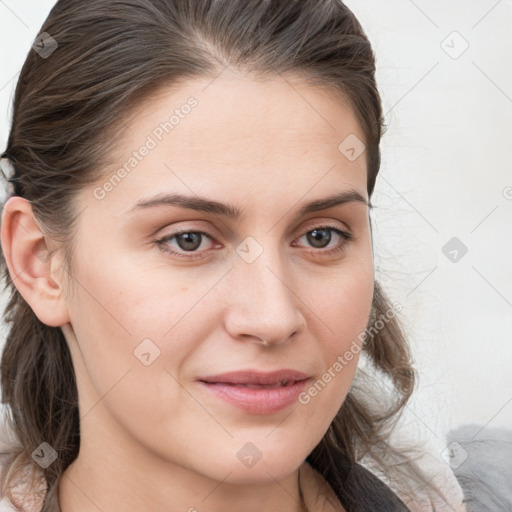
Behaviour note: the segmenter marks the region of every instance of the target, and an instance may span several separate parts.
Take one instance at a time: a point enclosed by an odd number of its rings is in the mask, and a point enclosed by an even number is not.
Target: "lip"
[[[271,372],[263,372],[252,370],[229,372],[217,375],[201,377],[197,380],[212,383],[243,384],[262,385],[271,385],[279,383],[281,381],[298,381],[308,378],[308,375],[302,372],[290,369],[282,369]]]
[[[305,373],[294,370],[284,369],[272,372],[242,371],[225,373],[213,376],[199,377],[198,381],[201,386],[218,397],[240,409],[253,414],[270,414],[282,410],[296,401],[310,377]]]

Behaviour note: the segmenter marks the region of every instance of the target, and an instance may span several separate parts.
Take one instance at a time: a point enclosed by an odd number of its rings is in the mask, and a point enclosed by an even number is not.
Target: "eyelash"
[[[204,235],[208,238],[213,239],[208,233],[198,230],[182,230],[154,241],[164,253],[169,253],[180,258],[191,260],[203,257],[201,253],[191,251],[186,255],[177,251],[168,248],[167,242],[180,235],[187,233],[192,233]],[[320,225],[322,226],[317,226],[307,231],[298,238],[300,238],[315,230],[323,229],[332,231],[339,235],[342,240],[336,247],[326,250],[321,249],[310,251],[308,252],[320,253],[320,255],[334,255],[339,253],[344,250],[346,245],[354,238],[352,234],[348,232],[340,230],[339,228],[327,225]]]

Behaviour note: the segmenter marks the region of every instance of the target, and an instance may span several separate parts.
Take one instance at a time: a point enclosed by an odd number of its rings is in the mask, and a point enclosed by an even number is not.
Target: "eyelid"
[[[202,233],[209,236],[210,238],[217,239],[222,237],[221,232],[209,222],[199,219],[197,220],[192,220],[188,221],[186,220],[174,223],[156,231],[156,233],[152,236],[159,238],[169,237],[187,232],[193,232]],[[197,222],[199,225],[193,224]]]
[[[338,229],[348,235],[351,235],[351,228],[346,224],[336,219],[328,218],[316,218],[305,221],[307,227],[303,227],[300,232],[301,234],[297,236],[298,239],[314,229],[327,228]],[[178,227],[174,230],[166,234],[158,235],[161,230],[157,231],[154,236],[160,239],[170,237],[176,236],[183,233],[192,232],[200,233],[206,235],[211,239],[216,240],[221,237],[218,230],[211,227],[210,223],[208,223],[208,228],[197,227],[187,223],[188,221],[182,221],[185,224],[183,228]],[[214,230],[215,234],[211,234],[210,230]],[[234,234],[232,230],[229,230],[230,234]],[[292,230],[296,231],[297,227]]]
[[[323,218],[316,218],[306,221],[306,227],[302,228],[302,232],[306,233],[313,229],[317,229],[321,227],[327,227],[339,229],[342,231],[349,233],[351,232],[351,228],[345,223],[337,219],[329,218],[325,217]]]

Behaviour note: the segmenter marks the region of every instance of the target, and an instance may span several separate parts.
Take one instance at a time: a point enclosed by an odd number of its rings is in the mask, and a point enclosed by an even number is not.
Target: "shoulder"
[[[3,495],[3,488],[6,477],[12,460],[14,455],[13,451],[11,446],[5,443],[4,437],[2,435],[3,432],[0,432],[0,512],[10,512],[19,510],[12,503],[8,497]]]
[[[384,512],[410,512],[410,510],[404,502],[389,486],[361,464],[354,462],[344,484],[349,488],[355,489],[351,498],[354,502],[355,510],[378,510]]]
[[[360,464],[357,464],[357,471],[361,473],[370,473],[367,475],[368,481],[380,481],[377,485],[386,487],[385,496],[392,494],[401,501],[402,505],[406,506],[405,510],[412,512],[468,512],[464,503],[464,494],[456,478],[449,465],[425,451],[421,459],[422,463],[422,470],[427,481],[436,487],[440,494],[429,491],[426,485],[417,487],[412,496],[403,494],[404,490],[396,486],[383,475],[379,478],[372,472]]]
[[[36,484],[32,484],[32,472],[29,467],[25,467],[15,477],[13,486],[9,489],[9,495],[4,495],[0,494],[0,512],[41,512],[44,502],[44,497],[46,493],[46,486],[43,480],[35,480]],[[9,464],[2,464],[2,479],[4,479],[9,468]]]
[[[2,492],[9,468],[19,446],[18,442],[8,424],[3,405],[0,411],[0,499],[0,505],[4,505],[7,498],[4,497]],[[0,506],[0,511],[3,510]]]
[[[450,449],[450,458],[453,466],[453,470],[463,489],[468,507],[475,511],[504,510],[512,510],[512,430],[508,428],[492,427],[487,425],[471,424],[465,424],[452,429],[448,434],[448,441]]]
[[[395,493],[373,474],[361,465],[344,459],[341,470],[344,476],[336,482],[328,480],[337,478],[331,475],[325,480],[316,469],[306,461],[304,467],[312,480],[320,481],[323,483],[317,487],[320,491],[315,497],[314,510],[320,510],[324,512],[337,512],[341,511],[362,512],[377,510],[381,512],[409,512],[408,508]],[[322,504],[318,501],[321,496],[323,499]]]
[[[339,462],[341,480],[331,482],[330,479],[336,479],[331,474],[328,478],[331,491],[347,511],[354,512],[365,512],[371,510],[383,512],[467,512],[464,502],[464,496],[452,472],[452,478],[444,478],[441,471],[436,476],[443,479],[444,485],[439,485],[440,481],[436,481],[444,496],[432,496],[420,491],[415,493],[413,499],[400,493],[400,489],[394,486],[384,478],[380,478],[363,464],[343,458]]]
[[[22,466],[13,476],[11,473],[13,464],[21,448],[4,415],[0,413],[0,512],[40,512],[42,508],[46,491],[46,483],[42,473],[34,474],[33,468],[29,465]],[[8,476],[12,480],[8,495],[4,488],[4,484]]]

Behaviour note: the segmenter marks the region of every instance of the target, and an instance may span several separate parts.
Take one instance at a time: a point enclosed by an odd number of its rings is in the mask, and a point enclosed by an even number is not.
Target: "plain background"
[[[377,77],[388,127],[382,141],[382,166],[372,200],[376,274],[391,298],[404,306],[399,316],[409,337],[420,378],[418,388],[406,411],[407,426],[431,438],[442,452],[448,430],[471,422],[485,428],[512,426],[512,166],[510,153],[512,138],[512,0],[347,0],[373,44],[378,66]],[[43,22],[55,2],[51,0],[0,0],[0,153],[5,149],[10,119],[12,96],[20,69]]]

